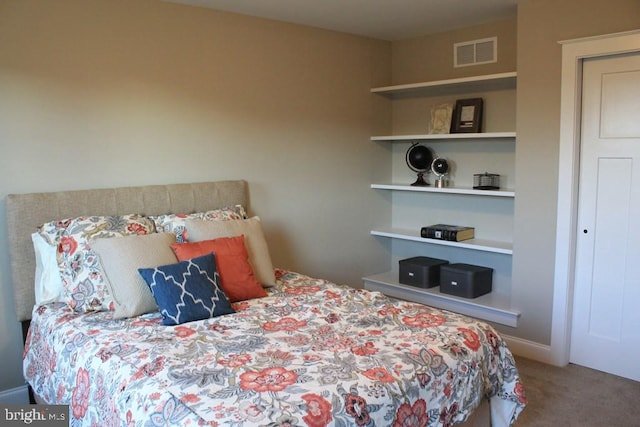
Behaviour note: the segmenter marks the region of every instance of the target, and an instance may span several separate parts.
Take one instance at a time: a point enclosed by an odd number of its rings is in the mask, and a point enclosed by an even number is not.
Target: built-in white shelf
[[[397,270],[368,276],[363,278],[365,289],[380,292],[392,297],[409,301],[417,302],[438,308],[448,310],[481,319],[513,327],[517,327],[520,315],[519,311],[511,308],[509,297],[492,292],[473,299],[468,299],[441,293],[438,287],[424,289],[399,283]]]
[[[497,253],[507,255],[512,255],[513,251],[513,247],[512,243],[482,239],[471,239],[458,242],[426,238],[421,237],[420,230],[410,230],[395,228],[379,229],[370,231],[371,235],[376,236],[412,241],[428,244],[447,246],[487,252]]]
[[[500,293],[495,291],[474,299],[468,299],[440,293],[439,287],[424,289],[398,283],[398,271],[391,271],[362,278],[366,289],[378,291],[395,298],[413,301],[517,328],[520,312],[510,306],[510,286],[503,286]],[[517,84],[517,72],[512,72],[371,88],[371,92],[399,102],[392,102],[392,107],[404,105],[402,99],[422,97],[434,97],[454,95],[481,96],[485,93],[495,91],[515,91]],[[419,227],[410,230],[393,227],[383,227],[369,231],[373,236],[430,245],[440,245],[433,252],[446,252],[444,247],[456,248],[456,258],[463,259],[487,258],[489,266],[495,254],[511,257],[513,253],[513,243],[480,239],[473,239],[456,242],[421,237]],[[463,133],[447,134],[404,134],[371,136],[370,141],[389,143],[427,141],[445,144],[455,144],[468,152],[475,152],[469,146],[479,144],[480,150],[490,150],[493,143],[512,143],[515,149],[516,132],[508,131],[516,126],[501,127],[502,132]],[[476,202],[475,197],[497,197],[508,203],[516,197],[514,189],[488,190],[478,190],[468,187],[458,187],[412,186],[407,183],[388,182],[371,184],[371,189],[420,193],[460,195],[471,197],[468,202],[470,207]],[[501,267],[503,259],[494,265],[502,269],[499,273],[506,278],[510,273]],[[392,209],[403,209],[403,206],[393,206],[394,199],[391,199]],[[484,200],[501,205],[500,200]],[[467,250],[478,251],[484,253],[463,253]],[[412,200],[421,195],[413,194]],[[473,216],[471,208],[468,215]],[[500,220],[501,216],[496,216],[496,220]],[[407,246],[399,244],[403,248]]]
[[[487,75],[442,80],[371,88],[371,92],[393,98],[403,97],[408,95],[413,96],[433,96],[453,93],[515,89],[517,84],[517,72],[507,72]]]
[[[481,190],[464,187],[446,187],[440,188],[433,186],[414,186],[407,184],[398,184],[390,183],[388,184],[371,184],[372,189],[390,190],[397,191],[405,191],[422,192],[446,194],[458,194],[479,196],[500,197],[515,198],[515,191],[511,190]]]
[[[419,140],[468,140],[477,139],[488,140],[495,139],[516,138],[516,132],[485,132],[481,133],[464,133],[442,134],[426,134],[404,135],[390,135],[372,136],[370,141],[401,142]]]

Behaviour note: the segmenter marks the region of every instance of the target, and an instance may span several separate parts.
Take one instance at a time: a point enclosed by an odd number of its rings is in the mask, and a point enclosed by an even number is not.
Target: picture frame
[[[446,134],[450,133],[454,107],[453,103],[448,103],[446,104],[441,104],[433,106],[431,110],[431,118],[429,130],[429,134]]]
[[[482,130],[483,102],[483,98],[471,98],[467,99],[456,100],[456,104],[453,121],[451,127],[451,133],[480,133]]]

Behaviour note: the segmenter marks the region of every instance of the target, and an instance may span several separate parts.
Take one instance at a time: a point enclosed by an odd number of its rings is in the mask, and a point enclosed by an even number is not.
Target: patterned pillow
[[[40,225],[37,229],[37,231],[43,238],[49,244],[57,246],[60,242],[60,240],[66,229],[72,220],[74,218],[65,218],[67,219],[53,221]]]
[[[136,214],[116,216],[89,216],[75,218],[69,221],[65,229],[60,235],[58,246],[58,264],[64,290],[64,300],[77,312],[111,310],[113,301],[109,292],[102,268],[96,255],[89,245],[89,239],[107,238],[131,235],[141,235],[155,233],[155,224],[149,218]]]
[[[152,268],[144,268],[138,270],[151,290],[162,315],[164,325],[175,325],[197,320],[210,318],[235,312],[226,296],[222,291],[219,284],[220,278],[216,270],[214,254],[208,254],[203,256],[169,265]]]
[[[197,219],[210,221],[225,220],[231,220],[246,219],[247,216],[245,208],[241,205],[236,205],[231,207],[226,207],[210,211],[187,214],[169,214],[149,216],[154,222],[158,232],[167,232],[176,234],[176,243],[182,243],[188,241],[188,238],[185,226],[186,219]]]

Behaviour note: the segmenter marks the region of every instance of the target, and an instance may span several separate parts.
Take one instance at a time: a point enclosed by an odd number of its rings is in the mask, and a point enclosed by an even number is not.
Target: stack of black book
[[[474,228],[472,227],[443,224],[434,224],[436,225],[427,226],[421,228],[421,237],[449,241],[461,241],[475,238],[474,237]]]

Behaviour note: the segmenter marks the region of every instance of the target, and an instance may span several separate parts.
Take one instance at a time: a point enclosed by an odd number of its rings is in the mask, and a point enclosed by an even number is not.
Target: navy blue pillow
[[[175,325],[191,321],[210,318],[235,312],[232,307],[230,302],[219,285],[220,277],[216,269],[215,257],[211,253],[206,255],[177,263],[153,268],[142,268],[138,270],[150,289],[163,317],[163,325]]]

